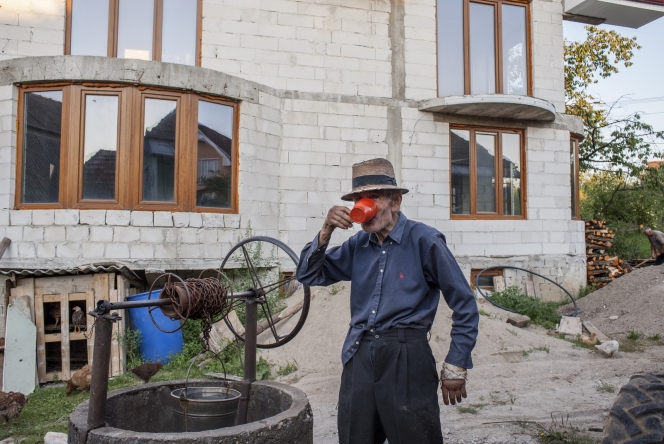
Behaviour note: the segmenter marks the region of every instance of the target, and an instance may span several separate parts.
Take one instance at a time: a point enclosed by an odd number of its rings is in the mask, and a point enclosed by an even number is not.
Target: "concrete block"
[[[188,227],[190,222],[190,213],[183,212],[180,212],[176,213],[172,213],[173,225],[174,226],[180,228],[184,227]]]
[[[37,258],[51,259],[55,257],[56,251],[56,244],[51,242],[40,242],[37,246]]]
[[[9,214],[10,216],[10,224],[13,226],[24,226],[32,224],[32,211],[28,210],[10,210]]]
[[[79,219],[81,225],[94,225],[98,226],[100,225],[104,225],[106,221],[106,210],[81,210]]]
[[[190,213],[190,216],[189,227],[202,227],[203,225],[202,213]]]
[[[92,226],[94,227],[90,227],[90,242],[112,242],[113,236],[113,227],[98,227]]]
[[[140,241],[143,243],[164,243],[164,233],[162,229],[158,228],[140,228]]]
[[[36,248],[34,243],[19,243],[18,246],[18,254],[20,258],[35,258],[36,256]]]
[[[140,240],[140,228],[134,227],[114,227],[114,233],[113,242],[122,242],[129,243],[136,242]]]
[[[204,245],[217,242],[217,230],[213,229],[206,229],[204,228],[197,231],[198,240],[201,245]]]
[[[25,241],[40,242],[44,240],[44,228],[40,227],[25,227],[23,230],[23,236],[22,240]]]
[[[55,210],[55,225],[78,225],[79,221],[79,210],[73,210]]]
[[[154,212],[153,218],[155,227],[173,227],[174,225],[173,217],[173,213],[169,212]]]
[[[82,245],[82,257],[86,259],[99,259],[104,258],[105,243],[99,242],[87,242]]]
[[[153,226],[154,224],[153,216],[153,212],[145,211],[131,211],[131,226]]]
[[[81,246],[83,244],[76,242],[68,242],[63,244],[58,244],[56,247],[56,257],[63,258],[80,258]]]
[[[106,215],[106,225],[113,226],[128,226],[130,222],[131,215],[131,211],[113,210],[107,210]]]
[[[55,217],[54,210],[32,210],[32,224],[35,225],[44,226],[53,225],[55,221]]]
[[[133,259],[150,259],[154,258],[154,250],[153,245],[141,243],[136,244],[131,244],[130,251],[130,257]]]
[[[66,226],[66,239],[69,241],[82,242],[86,242],[89,238],[89,228],[80,226]]]
[[[206,213],[202,214],[203,223],[203,227],[208,228],[224,228],[224,214]]]
[[[179,246],[178,257],[184,259],[192,259],[190,258],[198,259],[202,257],[201,245],[197,244],[183,244]]]
[[[65,227],[46,227],[44,230],[44,240],[47,242],[63,242],[66,238],[66,234]]]
[[[154,259],[175,259],[177,256],[176,246],[172,244],[158,244],[154,246]]]
[[[125,260],[129,258],[129,244],[125,243],[111,243],[106,245],[104,254],[105,258],[110,259],[114,259]]]

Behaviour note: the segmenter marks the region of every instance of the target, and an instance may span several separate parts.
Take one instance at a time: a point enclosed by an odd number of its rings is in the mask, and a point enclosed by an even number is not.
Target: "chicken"
[[[85,325],[85,314],[79,306],[73,306],[73,312],[71,316],[71,323],[74,327],[74,333],[81,333],[81,326]]]
[[[589,345],[596,345],[598,342],[595,331],[590,336],[580,335],[578,339],[584,344]]]
[[[28,401],[28,399],[24,394],[17,392],[4,392],[0,391],[0,418],[3,418],[7,423],[11,423],[14,419],[18,417],[23,408]]]
[[[89,390],[90,386],[91,378],[91,368],[89,365],[85,365],[84,367],[77,371],[72,374],[71,379],[67,381],[66,396],[69,396],[76,388],[80,388],[82,390]]]
[[[61,314],[59,305],[56,305],[49,310],[49,315],[55,320],[55,324],[54,329],[57,329],[61,318]]]
[[[132,369],[130,371],[146,383],[148,383],[153,376],[164,366],[159,363],[148,362],[148,363],[143,364]]]

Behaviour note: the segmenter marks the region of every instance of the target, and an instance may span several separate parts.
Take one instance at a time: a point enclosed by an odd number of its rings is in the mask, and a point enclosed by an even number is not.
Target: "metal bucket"
[[[172,390],[170,398],[173,406],[175,427],[177,432],[198,432],[234,426],[240,398],[240,391],[225,387],[188,387]]]

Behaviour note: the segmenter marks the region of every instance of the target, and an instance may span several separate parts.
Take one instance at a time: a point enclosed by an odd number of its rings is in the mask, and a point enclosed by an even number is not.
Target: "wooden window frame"
[[[450,213],[451,219],[462,220],[522,220],[527,219],[527,190],[526,143],[524,130],[509,128],[495,128],[465,125],[450,125],[450,158],[449,162],[450,180]],[[496,175],[496,184],[501,183],[503,178],[502,143],[502,134],[504,133],[520,135],[521,147],[521,154],[520,158],[522,167],[521,188],[521,202],[522,214],[517,216],[503,215],[503,200],[502,186],[495,186],[496,200],[496,213],[477,213],[477,170],[475,150],[476,138],[476,133],[481,133],[495,135],[496,141],[495,167]],[[452,148],[451,139],[453,130],[464,130],[470,132],[470,154],[469,158],[470,168],[470,189],[471,209],[470,214],[452,214],[452,200],[453,196],[452,189]]]
[[[570,136],[570,144],[574,144],[575,167],[573,172],[574,176],[571,180],[571,194],[576,196],[575,204],[575,208],[571,208],[571,220],[581,220],[580,213],[580,187],[579,152],[579,145],[580,141],[578,137]]]
[[[526,67],[527,87],[526,89],[528,97],[533,95],[532,55],[531,12],[530,1],[524,0],[463,0],[463,39],[464,71],[464,95],[471,95],[470,62],[470,3],[479,3],[495,6],[494,23],[494,36],[495,76],[496,85],[494,94],[504,94],[503,89],[502,30],[502,4],[521,6],[526,8]],[[439,72],[440,68],[439,58],[438,25],[437,15],[438,3],[436,0],[436,66],[437,94],[440,98]]]
[[[237,214],[239,210],[239,103],[215,96],[204,95],[161,88],[148,88],[117,84],[86,83],[80,84],[67,82],[41,85],[23,85],[19,87],[16,188],[14,205],[16,209],[88,209],[162,211]],[[62,113],[60,159],[59,198],[57,203],[21,203],[23,193],[22,184],[23,152],[25,125],[25,93],[62,90],[63,103]],[[231,145],[232,173],[231,182],[231,204],[229,208],[204,207],[196,206],[198,100],[225,105],[233,108],[233,131]],[[116,200],[82,200],[85,117],[85,99],[86,95],[111,95],[119,97],[118,140],[116,163]],[[174,202],[154,202],[142,201],[142,175],[144,103],[146,98],[177,100]]]
[[[152,61],[161,61],[162,51],[163,13],[163,0],[154,0],[153,34],[152,49]],[[107,48],[107,57],[117,57],[118,27],[119,6],[120,0],[109,0],[109,18]],[[195,66],[201,67],[202,25],[202,14],[203,0],[197,0],[196,28],[195,45]],[[72,10],[73,0],[66,0],[65,52],[65,55],[71,55],[71,46]]]
[[[481,275],[484,277],[504,277],[504,269],[500,268],[501,269],[494,269],[488,270]],[[476,290],[475,282],[476,276],[484,269],[471,269],[470,280],[470,285],[472,290]],[[492,285],[491,287],[481,286],[480,288],[483,290],[487,290],[494,291],[494,286]]]

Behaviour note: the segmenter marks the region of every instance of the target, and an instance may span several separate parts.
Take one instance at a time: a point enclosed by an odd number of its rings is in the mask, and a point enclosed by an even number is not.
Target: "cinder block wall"
[[[331,204],[343,204],[339,197],[351,188],[351,164],[374,157],[386,157],[395,164],[398,180],[412,191],[404,199],[404,214],[441,229],[465,272],[488,265],[514,265],[534,268],[556,277],[574,289],[586,281],[582,223],[570,220],[569,151],[570,119],[559,114],[554,123],[544,124],[447,117],[418,111],[419,101],[436,97],[436,43],[435,0],[344,0],[324,2],[309,0],[204,0],[203,8],[202,68],[130,60],[64,56],[64,0],[22,1],[5,1],[0,12],[0,40],[5,46],[0,58],[26,58],[5,63],[0,85],[0,232],[13,240],[1,267],[36,268],[68,266],[104,260],[120,260],[138,268],[204,268],[218,263],[228,249],[251,226],[255,233],[280,237],[297,252],[316,235]],[[240,213],[225,215],[155,212],[52,210],[14,211],[16,140],[17,81],[101,80],[174,87],[227,96],[240,100]],[[526,137],[527,161],[527,219],[515,221],[462,221],[450,219],[449,123],[461,123],[524,129]],[[564,112],[562,14],[561,0],[531,2],[531,30],[534,96],[551,102],[559,113]],[[356,231],[336,231],[332,243],[340,243]]]

